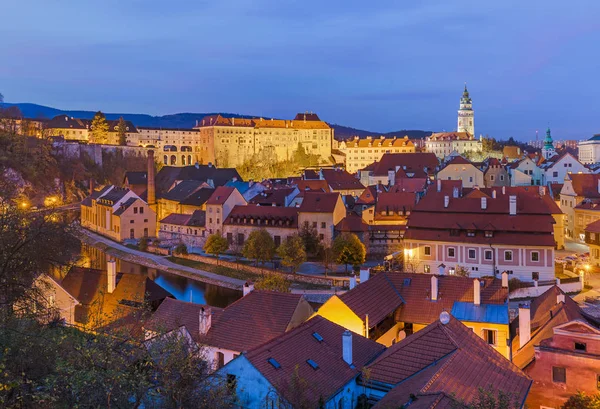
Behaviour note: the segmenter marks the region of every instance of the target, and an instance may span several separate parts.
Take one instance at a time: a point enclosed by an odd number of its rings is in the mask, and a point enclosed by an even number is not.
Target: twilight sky
[[[453,130],[456,126],[456,112],[465,80],[474,102],[476,134],[530,140],[550,124],[555,138],[587,138],[600,130],[600,1],[596,0],[430,0],[418,1],[290,0],[0,0],[0,91],[8,102],[32,102],[64,109],[80,109],[160,115],[181,112],[229,112],[288,118],[301,111],[316,111],[325,121],[381,132],[403,129]]]

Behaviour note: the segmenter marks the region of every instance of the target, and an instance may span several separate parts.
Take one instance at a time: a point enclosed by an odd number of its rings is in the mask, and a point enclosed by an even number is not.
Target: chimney
[[[351,290],[355,288],[356,286],[356,277],[354,274],[350,276],[349,285],[349,289]]]
[[[199,329],[200,335],[206,335],[208,331],[211,327],[212,321],[212,316],[210,308],[206,307],[202,307],[200,311],[199,318]]]
[[[342,335],[342,343],[343,355],[343,359],[348,365],[352,365],[353,360],[352,345],[352,334],[349,330],[345,330]]]
[[[483,210],[487,209],[487,199],[486,197],[482,197],[481,200],[481,209]]]
[[[546,192],[546,187],[544,186],[540,186],[539,188],[539,192],[540,196],[544,196]]]
[[[526,304],[520,304],[518,317],[519,323],[519,348],[521,348],[530,340],[531,332],[530,324],[531,318],[530,306]]]
[[[395,173],[393,169],[389,169],[388,172],[388,182],[390,186],[396,185],[395,184]]]
[[[598,180],[598,191],[600,194],[600,177]]]
[[[243,296],[245,296],[249,294],[253,291],[254,291],[254,284],[248,281],[244,284],[243,289]]]
[[[444,198],[444,207],[447,208],[449,204],[449,196],[445,195]]]
[[[496,199],[496,195],[497,195],[495,188],[493,191],[492,189],[492,198],[495,199]]]
[[[364,283],[365,282],[369,279],[370,275],[370,272],[368,268],[361,268],[360,271],[359,275],[360,283]]]
[[[506,187],[504,186],[502,186],[502,193],[503,195],[506,194]]]
[[[446,266],[442,263],[443,264],[438,265],[438,272],[440,276],[443,276],[444,275]]]
[[[562,303],[560,302],[565,303],[565,294],[561,293],[560,293],[558,294],[557,295],[557,304]]]
[[[481,285],[479,279],[478,280],[477,278],[473,280],[474,300],[474,305],[478,305],[477,306],[481,304]]]
[[[508,278],[508,272],[504,271],[501,275],[502,284],[502,288],[508,288],[509,285],[508,284],[509,279]]]
[[[517,213],[517,196],[513,195],[512,194],[509,198],[509,214],[512,215],[516,215]]]
[[[149,149],[147,160],[147,203],[150,207],[156,204],[155,184],[154,165],[154,151]]]
[[[438,297],[438,280],[437,276],[433,275],[431,277],[431,301],[437,301]]]
[[[91,196],[94,192],[94,182],[93,178],[90,178],[89,182],[89,186],[90,194]]]
[[[458,198],[459,196],[459,191],[458,187],[454,187],[453,192],[453,196],[454,198]]]
[[[116,261],[114,260],[109,260],[107,263],[107,291],[110,295],[111,294],[113,293],[116,287]]]
[[[442,182],[439,178],[437,181],[437,192],[441,192]]]

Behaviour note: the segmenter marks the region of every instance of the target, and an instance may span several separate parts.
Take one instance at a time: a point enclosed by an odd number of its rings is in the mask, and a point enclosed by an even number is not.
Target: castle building
[[[472,108],[472,100],[465,84],[464,92],[460,100],[460,107],[458,111],[457,132],[446,132],[434,133],[425,139],[425,145],[426,151],[434,153],[439,158],[444,158],[452,154],[458,154],[462,155],[468,152],[481,152],[482,148],[481,140],[474,139],[474,112]]]
[[[472,108],[472,100],[470,97],[466,84],[465,86],[462,97],[460,101],[460,107],[458,113],[457,132],[466,132],[473,136],[475,135],[474,130],[474,112]]]
[[[406,136],[399,138],[395,137],[389,138],[382,136],[377,140],[370,136],[361,140],[358,136],[351,140],[341,142],[339,146],[339,150],[345,153],[346,157],[345,159],[346,169],[349,173],[354,173],[375,162],[379,162],[385,153],[415,153],[415,144]]]

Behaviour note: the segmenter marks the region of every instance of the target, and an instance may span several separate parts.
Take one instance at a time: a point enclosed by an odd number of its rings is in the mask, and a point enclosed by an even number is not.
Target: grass
[[[166,259],[172,262],[181,265],[202,270],[229,277],[244,280],[255,280],[260,276],[246,271],[238,270],[223,266],[209,264],[198,261],[171,256]],[[330,289],[331,287],[326,285],[309,283],[292,280],[292,284],[294,284],[294,288],[305,289],[309,290],[312,289]]]

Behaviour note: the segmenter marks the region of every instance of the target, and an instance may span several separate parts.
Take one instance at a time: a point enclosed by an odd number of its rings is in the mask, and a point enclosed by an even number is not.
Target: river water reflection
[[[240,291],[205,283],[144,266],[117,259],[117,271],[123,273],[138,274],[146,276],[153,280],[179,300],[187,301],[219,307],[224,307],[238,299],[242,296],[242,292]],[[85,244],[81,244],[81,248],[74,251],[75,255],[79,255],[77,265],[84,267],[106,270],[107,256],[103,251]]]

